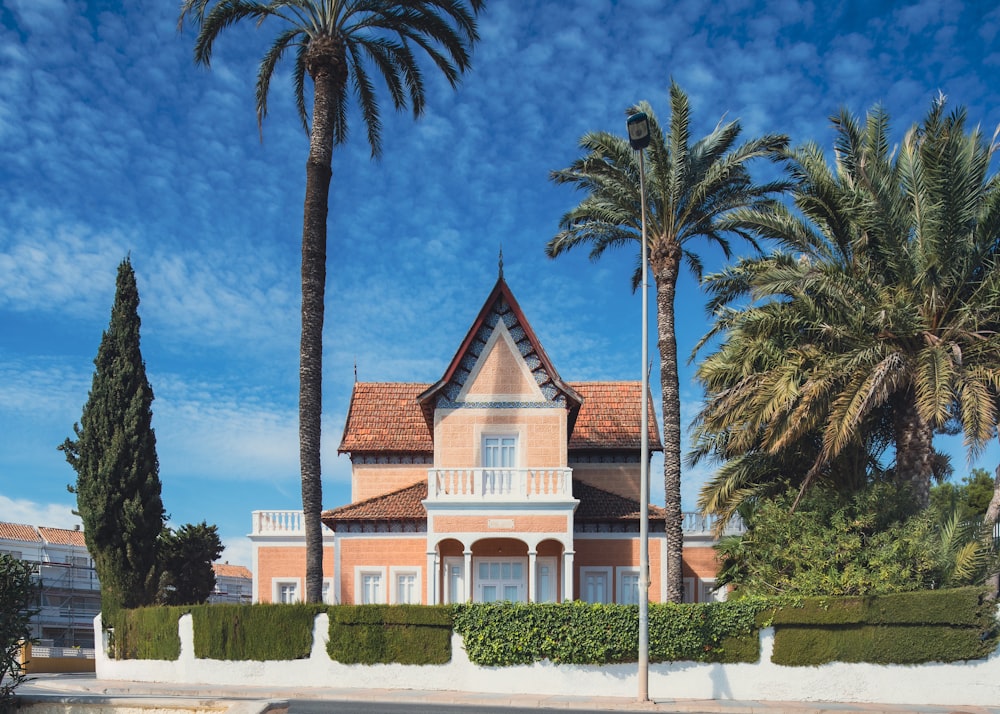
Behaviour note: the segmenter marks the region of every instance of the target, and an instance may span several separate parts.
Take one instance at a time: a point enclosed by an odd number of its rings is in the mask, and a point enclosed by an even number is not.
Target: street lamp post
[[[649,575],[648,528],[649,480],[648,399],[648,306],[646,204],[644,151],[650,142],[649,120],[645,113],[639,112],[628,116],[627,129],[631,148],[638,153],[640,174],[641,238],[642,371],[641,388],[640,527],[640,563],[638,595],[639,619],[638,660],[638,702],[648,702],[649,625],[648,620]]]

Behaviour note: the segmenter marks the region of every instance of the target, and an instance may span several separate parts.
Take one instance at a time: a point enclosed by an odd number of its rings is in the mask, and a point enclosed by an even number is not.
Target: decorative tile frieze
[[[420,465],[433,464],[433,455],[409,454],[380,454],[376,455],[366,454],[357,454],[351,453],[351,460],[352,464],[388,464],[392,465],[401,464],[415,464]]]

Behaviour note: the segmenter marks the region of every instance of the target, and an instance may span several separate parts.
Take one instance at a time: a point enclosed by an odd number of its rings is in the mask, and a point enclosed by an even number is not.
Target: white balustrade
[[[266,510],[262,511],[253,511],[252,515],[253,521],[253,534],[304,534],[303,514],[302,510]]]
[[[448,499],[519,500],[568,498],[572,496],[571,468],[530,468],[524,469],[502,468],[457,468],[453,469],[429,469],[428,496],[431,500]]]

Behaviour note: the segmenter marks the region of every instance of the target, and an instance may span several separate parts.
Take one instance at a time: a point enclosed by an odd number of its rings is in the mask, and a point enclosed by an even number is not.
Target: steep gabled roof
[[[355,453],[384,452],[433,453],[433,427],[420,407],[416,398],[430,386],[424,383],[369,383],[359,382],[354,384],[342,440],[338,449],[339,453],[351,452]]]
[[[641,382],[623,381],[602,381],[598,382],[575,382],[571,384],[582,397],[583,402],[569,440],[568,449],[572,451],[606,450],[611,449],[641,449]],[[648,399],[647,404],[649,449],[653,451],[662,451],[657,421],[652,399]]]
[[[517,347],[527,362],[544,394],[552,401],[564,401],[572,416],[580,406],[581,398],[572,387],[564,383],[550,360],[501,274],[441,379],[416,398],[426,412],[434,409],[439,399],[452,400],[464,383],[498,321],[502,321],[511,332]]]

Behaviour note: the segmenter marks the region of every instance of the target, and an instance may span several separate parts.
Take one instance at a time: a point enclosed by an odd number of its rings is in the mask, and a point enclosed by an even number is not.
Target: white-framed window
[[[682,601],[685,603],[692,603],[697,602],[697,578],[682,578],[683,597]]]
[[[452,604],[465,602],[464,578],[464,559],[460,557],[445,557],[443,561],[444,569],[444,602],[447,604]]]
[[[726,600],[727,596],[727,587],[721,587],[716,590],[716,580],[714,579],[704,579],[700,581],[701,593],[701,602],[722,602]]]
[[[490,602],[501,601],[526,602],[526,559],[489,559],[481,558],[476,560],[475,572],[477,576],[475,581],[477,602]]]
[[[512,434],[504,435],[484,435],[482,445],[482,464],[485,468],[498,469],[517,467],[517,435]]]
[[[336,604],[334,593],[334,583],[332,578],[323,578],[321,601],[326,604]]]
[[[612,582],[612,567],[580,567],[580,594],[583,601],[590,603],[607,603],[612,602],[611,586]]]
[[[301,580],[294,578],[281,578],[272,580],[272,603],[293,604],[301,601]]]
[[[637,605],[639,601],[639,569],[630,567],[619,567],[617,570],[617,602],[621,604]]]
[[[555,602],[557,589],[557,559],[553,557],[538,557],[536,560],[536,588],[535,598],[536,602]]]
[[[378,567],[356,566],[355,571],[355,604],[386,604],[387,600],[386,593],[386,576],[384,567]]]
[[[391,590],[390,597],[390,604],[418,604],[422,603],[421,592],[421,582],[420,569],[411,567],[390,567]]]

